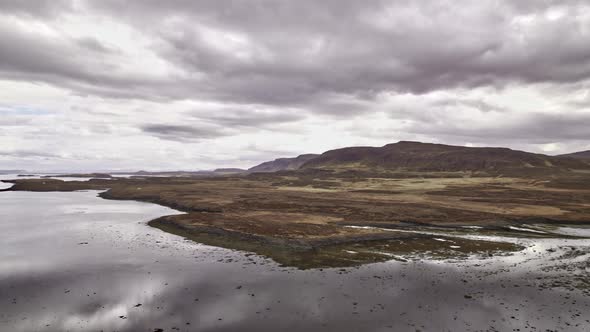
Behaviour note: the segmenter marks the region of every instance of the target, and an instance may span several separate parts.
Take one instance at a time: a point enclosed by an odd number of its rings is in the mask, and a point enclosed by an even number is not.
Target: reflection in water
[[[12,183],[1,182],[3,181],[1,180],[17,179],[18,175],[14,174],[0,174],[0,190],[7,189],[11,187],[12,187]]]
[[[167,208],[145,203],[102,200],[96,197],[96,192],[59,193],[0,192],[0,331],[7,331],[179,331],[300,331],[304,330],[349,331],[451,331],[552,329],[562,331],[585,331],[590,321],[590,298],[577,289],[542,287],[545,274],[530,267],[530,258],[492,258],[468,262],[421,261],[417,262],[388,262],[347,269],[299,270],[279,267],[272,261],[245,253],[201,245],[147,226],[145,222],[153,218],[175,212]],[[522,254],[533,255],[535,249],[531,248]]]

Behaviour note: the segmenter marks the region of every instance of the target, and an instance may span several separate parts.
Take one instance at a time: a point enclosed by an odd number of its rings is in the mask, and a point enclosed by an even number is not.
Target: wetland
[[[1,235],[0,286],[0,328],[12,331],[268,331],[276,330],[347,331],[507,331],[584,331],[590,323],[590,238],[586,216],[588,191],[583,188],[567,188],[568,180],[540,181],[526,178],[462,177],[379,178],[353,179],[334,177],[310,178],[290,174],[256,175],[207,178],[177,178],[139,177],[108,179],[6,179],[4,192],[0,192]]]

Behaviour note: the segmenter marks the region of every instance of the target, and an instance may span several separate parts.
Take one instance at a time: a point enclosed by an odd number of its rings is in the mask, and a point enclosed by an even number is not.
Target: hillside
[[[266,162],[262,163],[247,170],[251,173],[275,172],[285,170],[296,170],[300,168],[303,164],[319,156],[315,154],[305,154],[294,158],[281,158]]]
[[[573,158],[590,161],[590,150],[586,151],[584,151],[567,154],[560,155],[557,157],[566,157]]]
[[[342,168],[355,169],[377,169],[444,172],[467,171],[502,172],[512,171],[519,172],[558,171],[566,171],[570,169],[588,169],[590,165],[571,158],[554,157],[503,148],[479,148],[415,142],[402,141],[380,147],[351,147],[328,151],[302,165],[303,169],[315,168],[336,169]]]

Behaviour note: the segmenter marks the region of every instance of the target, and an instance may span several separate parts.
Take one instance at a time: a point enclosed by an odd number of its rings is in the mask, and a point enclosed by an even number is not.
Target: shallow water
[[[18,175],[16,174],[0,174],[0,190],[5,189],[11,188],[13,184],[11,183],[2,182],[2,180],[18,179]],[[30,177],[25,177],[28,178]]]
[[[97,191],[61,193],[0,192],[0,331],[182,331],[336,331],[421,331],[533,330],[586,331],[590,323],[590,297],[580,289],[568,287],[545,287],[561,272],[545,271],[544,267],[561,262],[562,245],[588,247],[588,240],[523,240],[528,246],[524,252],[510,256],[468,260],[424,260],[405,262],[394,261],[347,269],[299,270],[281,267],[267,259],[241,252],[201,245],[147,226],[146,221],[159,216],[177,212],[157,205],[128,201],[108,201],[96,197]],[[583,254],[572,258],[578,261],[588,259]],[[589,272],[582,269],[575,272],[584,277]]]
[[[68,177],[60,177],[55,174],[41,173],[34,174],[28,174],[24,175],[14,174],[0,174],[0,190],[8,188],[13,185],[10,183],[5,183],[1,180],[12,180],[33,179],[37,179],[43,177],[50,177],[51,179],[65,181],[63,182],[76,181],[87,181],[94,178],[88,177],[78,177],[74,176]],[[127,175],[118,175],[114,177],[130,177]],[[107,180],[111,178],[103,178],[103,180]]]

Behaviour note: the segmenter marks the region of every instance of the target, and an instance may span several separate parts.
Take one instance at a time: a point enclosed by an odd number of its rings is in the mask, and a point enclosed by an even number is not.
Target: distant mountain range
[[[144,171],[144,170],[133,172],[115,172],[93,173],[78,173],[46,175],[42,177],[78,177],[101,178],[110,178],[118,176],[143,177],[203,177],[238,174],[246,172],[246,170],[237,168],[220,168],[213,170],[191,171]]]
[[[26,172],[27,171],[21,170],[0,170],[0,174],[18,174]]]
[[[302,167],[306,163],[320,156],[316,154],[305,154],[292,158],[281,158],[266,162],[253,167],[247,170],[249,173],[268,172],[274,172],[286,170],[296,170]]]
[[[567,171],[571,169],[590,169],[590,165],[578,159],[589,152],[583,152],[576,156],[551,156],[520,151],[504,148],[480,147],[468,147],[405,141],[378,147],[351,147],[332,150],[325,152],[320,155],[302,155],[295,158],[281,158],[250,168],[247,172],[274,172],[286,170],[311,169],[360,170],[386,170],[448,172],[466,171],[499,172],[518,172],[516,173],[547,171]]]
[[[573,169],[590,170],[590,150],[555,156],[551,156],[495,147],[469,147],[405,141],[379,147],[349,147],[332,150],[319,154],[305,154],[290,158],[280,158],[262,163],[247,170],[236,168],[221,168],[210,171],[163,171],[115,172],[107,174],[83,174],[88,177],[110,177],[110,175],[125,174],[135,176],[213,176],[255,173],[270,173],[274,172],[318,169],[322,170],[383,172],[398,171],[421,172],[482,172],[511,175],[542,174],[569,171]],[[0,174],[24,174],[23,170],[0,170]],[[69,176],[83,176],[78,173]]]
[[[205,176],[226,175],[237,174],[246,172],[246,170],[237,168],[220,168],[213,170],[189,171],[152,171],[154,172],[146,171],[140,171],[132,173],[126,173],[124,174],[135,176],[165,176],[163,177],[171,176],[175,176],[179,177],[186,176],[190,177],[195,176]],[[116,174],[115,172],[111,174]]]

